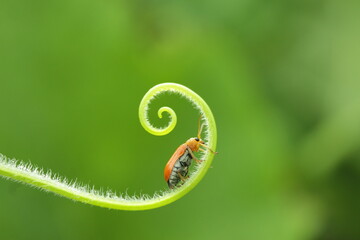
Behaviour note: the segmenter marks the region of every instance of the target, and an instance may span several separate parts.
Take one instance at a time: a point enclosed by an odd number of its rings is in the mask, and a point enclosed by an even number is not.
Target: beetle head
[[[199,151],[199,149],[202,143],[203,144],[204,144],[204,140],[203,142],[199,137],[194,137],[196,138],[190,138],[186,143],[191,150],[191,151],[195,152]]]

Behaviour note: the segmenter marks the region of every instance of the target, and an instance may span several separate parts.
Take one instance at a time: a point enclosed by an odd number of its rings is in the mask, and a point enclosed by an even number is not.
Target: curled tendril
[[[203,177],[211,165],[213,154],[205,153],[202,157],[203,163],[199,165],[192,175],[181,187],[163,192],[154,194],[152,197],[146,195],[140,196],[129,196],[122,194],[118,195],[110,191],[102,192],[76,182],[68,180],[64,178],[54,174],[50,171],[46,172],[29,164],[22,163],[14,159],[9,159],[0,154],[0,175],[6,178],[28,184],[70,199],[102,207],[123,210],[143,210],[157,208],[168,204],[182,197],[197,185]],[[201,113],[206,130],[204,139],[209,147],[214,150],[216,149],[216,142],[217,134],[215,122],[212,112],[204,100],[194,92],[188,88],[179,84],[171,83],[165,83],[154,86],[146,93],[141,102],[139,108],[139,115],[140,121],[145,130],[154,135],[161,136],[169,133],[176,127],[177,119],[175,112],[170,107],[163,107],[158,110],[158,115],[161,119],[164,112],[170,113],[170,123],[164,128],[157,128],[151,125],[147,117],[149,103],[158,95],[165,92],[177,93],[183,96],[191,102]]]

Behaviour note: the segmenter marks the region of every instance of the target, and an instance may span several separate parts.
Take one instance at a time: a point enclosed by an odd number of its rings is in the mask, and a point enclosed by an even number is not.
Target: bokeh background
[[[205,178],[191,193],[173,204],[158,209],[141,212],[114,211],[77,203],[10,181],[0,179],[0,239],[210,239],[345,240],[360,239],[360,62],[359,1],[313,0],[277,1],[252,0],[236,1],[229,0],[185,1],[108,0],[96,1],[70,0],[0,0],[0,152],[61,174],[69,178],[104,189],[108,188],[131,194],[151,193],[166,187],[163,177],[163,167],[177,146],[196,134],[198,114],[189,103],[174,96],[165,96],[154,103],[153,121],[160,126],[167,123],[155,118],[156,107],[166,105],[173,107],[178,114],[179,124],[169,136],[156,137],[145,132],[138,121],[138,105],[145,92],[154,85],[163,82],[176,82],[188,86],[204,98],[213,110],[218,126],[218,154]]]

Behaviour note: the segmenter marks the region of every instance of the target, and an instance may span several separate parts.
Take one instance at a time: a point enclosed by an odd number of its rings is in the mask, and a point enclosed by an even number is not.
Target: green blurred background
[[[156,106],[169,105],[175,109],[179,118],[178,126],[169,136],[154,137],[142,129],[137,114],[139,102],[149,88],[161,82],[176,82],[188,86],[204,98],[212,109],[218,125],[218,154],[205,178],[191,193],[173,204],[158,209],[141,212],[114,211],[77,203],[10,181],[0,179],[0,239],[212,239],[341,240],[360,239],[360,89],[359,48],[360,2],[328,0],[234,1],[230,0],[184,1],[107,0],[97,1],[67,0],[0,0],[0,153],[26,161],[87,184],[131,194],[151,193],[166,187],[163,177],[163,167],[177,146],[196,134],[198,114],[189,103],[174,96],[165,96],[154,103],[152,118],[160,126],[167,122],[156,119]]]

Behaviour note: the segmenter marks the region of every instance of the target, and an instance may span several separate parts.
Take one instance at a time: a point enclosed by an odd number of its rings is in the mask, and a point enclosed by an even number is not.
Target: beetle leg
[[[201,146],[206,148],[207,149],[213,154],[217,154],[219,152],[215,152],[206,145],[201,143],[200,144]]]
[[[185,177],[180,174],[180,172],[177,172],[177,173],[181,180],[185,182],[187,178],[188,180],[189,176],[187,176]]]
[[[204,149],[199,148],[199,151],[206,152],[208,150]],[[210,168],[213,168],[213,166],[210,166]],[[217,153],[217,152],[216,151],[216,153]]]
[[[205,160],[200,160],[196,157],[195,156],[189,147],[187,146],[188,151],[192,158],[194,160],[198,163],[200,163],[204,161]]]

